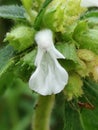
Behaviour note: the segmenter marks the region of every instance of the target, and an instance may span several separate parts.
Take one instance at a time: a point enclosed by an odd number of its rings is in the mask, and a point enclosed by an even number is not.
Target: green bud
[[[67,98],[68,101],[74,99],[72,98],[77,98],[81,96],[82,96],[83,92],[82,88],[83,84],[83,83],[79,75],[75,73],[71,73],[69,77],[69,81],[67,85],[64,90],[64,93]]]
[[[67,27],[68,27],[74,23],[79,17],[82,12],[84,12],[85,9],[81,7],[80,6],[80,0],[75,0],[77,1],[71,0],[53,0],[46,9],[45,13],[43,17],[43,22],[44,26],[45,26],[55,31],[56,32],[65,32]]]
[[[90,61],[94,60],[95,56],[93,52],[89,50],[85,49],[79,49],[77,52],[78,57],[82,60],[86,61]]]
[[[35,32],[34,29],[27,26],[21,25],[22,26],[18,26],[11,30],[12,31],[6,34],[6,39],[5,37],[4,41],[9,41],[9,44],[13,46],[15,50],[17,50],[19,52],[24,50],[31,46],[34,40],[34,36]]]

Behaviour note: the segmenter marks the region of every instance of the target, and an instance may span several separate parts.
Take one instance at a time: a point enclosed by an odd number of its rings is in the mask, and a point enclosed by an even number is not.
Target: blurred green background
[[[21,80],[21,79],[14,76],[14,72],[13,74],[9,69],[9,72],[8,72],[2,76],[2,79],[0,76],[0,130],[31,130],[31,126],[32,118],[34,107],[36,96],[37,95],[32,94],[31,90],[29,90],[28,85]],[[7,31],[10,31],[10,29],[14,23],[13,22],[13,21],[0,18],[0,45],[1,47],[4,46],[3,40]],[[21,4],[20,0],[0,0],[0,6],[3,5],[16,4],[21,5]]]

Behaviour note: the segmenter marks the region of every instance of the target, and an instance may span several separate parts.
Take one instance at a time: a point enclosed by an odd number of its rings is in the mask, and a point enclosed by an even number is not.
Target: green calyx
[[[33,28],[28,27],[28,26],[21,25],[16,27],[15,27],[11,30],[12,31],[8,33],[7,32],[6,37],[4,41],[8,41],[10,45],[12,45],[16,51],[17,50],[19,52],[24,50],[31,46],[33,44],[34,40],[34,36],[35,32]]]
[[[82,60],[86,61],[90,62],[88,61],[93,61],[95,57],[95,55],[92,51],[85,49],[79,49],[77,52],[78,57]]]
[[[49,28],[55,31],[56,32],[64,32],[67,30],[65,29],[69,27],[68,26],[72,25],[79,17],[86,9],[85,9],[81,7],[80,6],[80,0],[75,0],[77,1],[71,0],[64,0],[58,1],[60,0],[56,0],[52,1],[48,7],[47,7],[43,17],[43,22],[44,26]]]
[[[73,98],[77,98],[81,96],[82,96],[83,92],[82,88],[83,84],[83,83],[79,75],[75,73],[71,73],[69,77],[69,81],[67,85],[64,90],[64,93],[68,101],[72,100]]]

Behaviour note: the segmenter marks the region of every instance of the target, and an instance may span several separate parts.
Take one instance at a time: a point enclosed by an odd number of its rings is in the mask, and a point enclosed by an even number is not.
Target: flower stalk
[[[55,96],[53,95],[49,96],[39,96],[38,102],[36,107],[35,114],[33,120],[33,130],[50,130],[49,125],[50,127],[50,120],[52,109],[54,104]]]

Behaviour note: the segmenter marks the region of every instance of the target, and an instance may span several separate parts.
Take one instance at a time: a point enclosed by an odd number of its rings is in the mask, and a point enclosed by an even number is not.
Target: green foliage
[[[77,63],[79,59],[78,58],[77,54],[76,53],[76,49],[74,44],[73,43],[69,44],[71,43],[62,43],[64,44],[59,44],[57,45],[57,49],[64,55],[67,60],[71,60],[75,62],[76,63]]]
[[[98,10],[94,9],[95,10],[88,11],[81,16],[81,19],[84,19],[90,21],[88,22],[98,23]]]
[[[73,34],[73,38],[78,42],[79,46],[79,47],[84,49],[84,48],[92,51],[96,53],[97,54],[98,54],[98,50],[97,52],[98,48],[98,39],[97,34],[98,36],[98,31],[97,27],[95,28],[89,28],[88,23],[85,21],[81,21],[83,22],[79,22],[75,29]]]
[[[64,12],[65,4],[65,0],[57,1],[59,0],[56,0],[52,1],[48,7],[47,7],[43,17],[43,23],[45,26],[46,27],[51,28],[53,30],[59,32],[57,31],[62,31],[63,30],[64,20]]]
[[[8,88],[12,85],[13,79],[14,81],[15,76],[12,71],[8,70],[10,71],[5,72],[0,78],[0,96],[4,94]],[[5,81],[6,78],[7,81]]]
[[[31,0],[26,1],[28,0],[21,0],[23,4],[26,9],[27,10],[31,10],[33,1]]]
[[[98,94],[98,85],[92,82],[85,81],[84,88],[84,93],[85,95],[81,98],[80,98],[78,102],[76,101],[77,102],[72,101],[74,102],[70,102],[66,104],[65,105],[65,109],[66,113],[65,114],[65,126],[64,130],[68,129],[69,130],[77,130],[75,129],[84,130],[97,130],[98,126],[98,117],[97,115],[98,111],[97,106],[98,108],[98,100],[97,102]],[[82,105],[79,106],[77,103],[79,103],[80,101]],[[89,104],[87,108],[85,105],[85,104]]]
[[[33,124],[35,128],[34,130],[41,129],[49,130],[49,126],[50,114],[52,112],[51,121],[51,130],[97,130],[98,126],[98,100],[97,102],[98,94],[98,31],[98,9],[96,8],[87,9],[80,7],[80,0],[60,0],[33,0],[25,1],[27,0],[22,0],[22,6],[14,5],[8,5],[0,6],[0,17],[14,20],[14,24],[10,32],[7,32],[4,45],[0,45],[0,130],[31,130],[32,115],[35,115],[33,119],[35,124]],[[59,94],[55,95],[55,104],[54,101],[54,95],[48,96],[39,96],[29,90],[28,81],[32,72],[35,70],[35,65],[34,65],[37,52],[36,46],[34,43],[34,39],[35,33],[39,30],[44,28],[48,28],[52,29],[54,36],[54,40],[56,48],[65,56],[65,59],[60,59],[59,61],[62,66],[68,71],[69,79],[68,83],[64,90]],[[38,99],[38,104],[34,102]],[[90,80],[86,80],[88,76]],[[53,113],[52,109],[53,107]]]
[[[75,105],[71,103],[66,103],[65,106],[65,118],[64,129],[62,130],[79,130],[77,129],[81,130],[85,130],[82,125],[81,121],[80,120],[79,114],[77,110]]]
[[[65,32],[66,29],[69,28],[70,25],[74,24],[74,21],[75,23],[81,13],[85,11],[85,9],[81,7],[80,6],[80,0],[75,0],[77,1],[71,0],[55,0],[53,1],[52,1],[48,7],[47,7],[43,17],[43,22],[44,26],[49,28],[56,32]]]
[[[52,114],[51,127],[53,127],[53,130],[55,129],[59,130],[63,130],[65,122],[65,97],[63,93],[60,93],[55,96],[55,101],[54,108]]]
[[[97,130],[98,124],[98,118],[97,113],[98,115],[98,108],[97,110],[98,104],[98,99],[97,101],[98,97],[98,84],[95,83],[89,80],[90,81],[85,81],[84,88],[84,92],[86,97],[83,97],[87,99],[83,100],[85,99],[80,99],[82,100],[86,101],[85,100],[91,104],[92,108],[88,110],[86,109],[82,110],[80,114],[81,114],[81,117],[82,119],[86,130],[90,129],[90,130],[94,129],[92,130]]]
[[[34,28],[38,30],[40,29],[42,20],[45,10],[48,5],[52,0],[45,0],[45,1],[42,6],[42,7],[39,12],[35,20],[34,24]]]
[[[24,13],[25,15],[25,11],[23,7],[22,6],[14,5],[8,5],[10,6],[3,5],[5,6],[0,6],[0,17],[5,18],[16,20],[20,20],[18,19],[23,20],[25,19]]]
[[[0,94],[0,129],[5,130],[11,129],[12,130],[27,130],[29,125],[30,125],[30,120],[32,120],[32,116],[33,112],[32,111],[34,106],[36,95],[32,95],[31,91],[28,89],[28,85],[24,83],[21,79],[17,78],[14,75],[14,80],[12,80],[12,84],[9,84],[8,81],[10,79],[6,79],[5,82],[8,83],[9,87],[8,88],[2,97],[1,96]]]
[[[7,72],[8,69],[12,66],[14,62],[13,58],[13,54],[14,50],[13,49],[11,46],[7,46],[3,48],[0,50],[0,77],[6,72]]]
[[[21,63],[22,61],[23,65],[27,65],[32,68],[34,68],[34,64],[37,52],[36,54],[36,50],[34,50],[28,53],[24,56],[21,58]]]
[[[21,0],[25,9],[26,9],[26,14],[25,15],[27,20],[32,24],[33,24],[33,22],[37,14],[37,12],[33,9],[32,11],[33,3],[35,1],[29,0],[30,1],[25,0]]]

